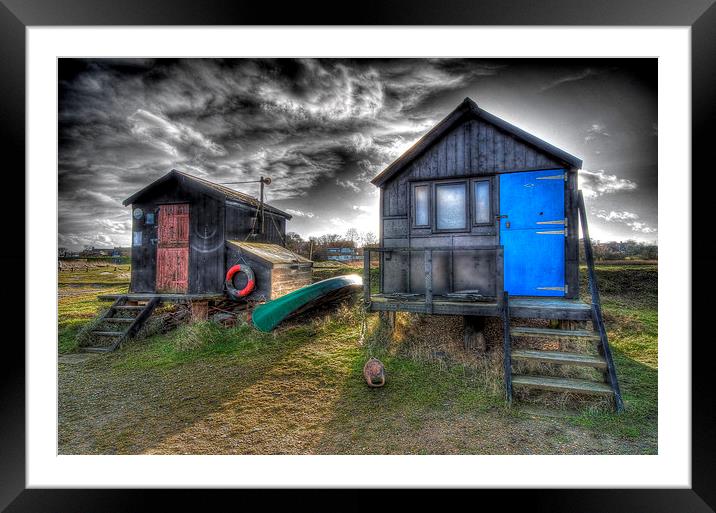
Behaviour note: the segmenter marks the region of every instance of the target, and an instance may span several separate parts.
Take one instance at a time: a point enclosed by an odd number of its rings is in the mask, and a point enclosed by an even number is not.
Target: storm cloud
[[[129,244],[130,212],[121,201],[173,168],[220,183],[271,177],[267,200],[294,215],[287,228],[305,236],[355,229],[377,233],[377,190],[369,181],[468,95],[485,109],[584,159],[582,181],[599,238],[656,238],[656,62],[645,60],[588,60],[352,59],[59,59],[59,245],[75,249],[87,245],[102,247]],[[597,212],[635,212],[636,219],[602,218]],[[254,185],[236,185],[237,189],[256,196]],[[635,230],[635,223],[642,223],[652,231]]]

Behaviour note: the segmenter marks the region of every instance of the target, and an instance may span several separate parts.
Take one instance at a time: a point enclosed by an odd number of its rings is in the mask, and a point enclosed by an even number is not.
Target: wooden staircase
[[[511,326],[509,295],[505,291],[503,306],[504,348],[504,376],[507,401],[511,404],[515,387],[536,389],[554,392],[563,392],[613,397],[616,411],[620,413],[623,409],[623,403],[601,310],[601,303],[594,268],[593,252],[589,235],[582,194],[580,190],[578,206],[583,233],[588,275],[588,280],[591,297],[591,318],[592,330],[543,327]],[[529,362],[559,366],[591,367],[601,372],[603,379],[599,381],[552,376],[514,373],[513,364],[518,362]],[[561,347],[561,341],[568,340],[596,345],[597,354],[557,350],[527,349],[512,350],[512,338],[528,338],[534,337],[548,341],[553,345]]]
[[[91,332],[93,339],[97,341],[94,345],[80,347],[80,350],[87,352],[111,352],[119,348],[124,341],[135,335],[151,314],[160,301],[158,297],[152,298],[141,304],[137,301],[133,301],[134,304],[128,304],[129,300],[127,295],[119,296],[99,320],[96,330]]]

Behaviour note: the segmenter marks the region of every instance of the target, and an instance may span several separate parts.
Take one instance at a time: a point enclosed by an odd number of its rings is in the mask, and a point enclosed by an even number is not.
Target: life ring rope
[[[225,284],[229,295],[233,298],[240,298],[248,295],[255,289],[255,276],[253,271],[250,266],[246,265],[236,264],[229,269],[226,274]],[[247,284],[243,289],[239,290],[234,287],[233,280],[234,275],[239,272],[241,272],[245,274],[247,278]]]

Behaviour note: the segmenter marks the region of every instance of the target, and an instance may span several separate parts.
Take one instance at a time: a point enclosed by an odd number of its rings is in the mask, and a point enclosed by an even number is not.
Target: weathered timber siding
[[[253,270],[255,277],[255,287],[253,292],[247,296],[247,299],[261,301],[275,299],[312,282],[312,264],[271,264],[248,253],[241,253],[232,246],[227,246],[227,266],[238,264],[248,264]]]
[[[471,119],[456,126],[418,157],[402,172],[384,185],[383,216],[407,216],[409,203],[408,183],[413,180],[450,178],[471,175],[486,175],[519,170],[561,168],[566,167],[539,150],[516,139],[511,135],[481,120]]]
[[[222,293],[225,268],[224,239],[224,206],[222,201],[172,183],[168,183],[158,186],[152,197],[132,206],[132,211],[139,206],[145,213],[139,221],[132,216],[133,232],[142,231],[142,246],[131,246],[132,273],[130,289],[133,292],[156,292],[156,259],[159,206],[163,204],[185,203],[189,204],[189,275],[188,294]],[[153,225],[146,224],[146,213],[154,213],[155,221]]]
[[[547,169],[564,169],[570,171],[565,186],[565,214],[568,226],[568,235],[565,246],[566,283],[569,289],[567,298],[578,298],[578,265],[577,170],[483,120],[469,119],[455,126],[381,187],[380,206],[380,242],[383,247],[410,248],[489,246],[500,245],[498,223],[490,226],[471,226],[468,231],[460,233],[434,233],[431,228],[415,228],[411,226],[410,203],[411,182],[487,176],[491,176],[493,214],[499,214],[499,173]],[[440,294],[455,290],[476,289],[487,295],[496,290],[497,280],[494,257],[491,253],[443,252],[435,251],[433,255],[433,294]],[[381,288],[382,292],[406,292],[423,293],[425,288],[424,252],[382,254]]]
[[[271,293],[271,299],[275,299],[297,289],[312,283],[312,268],[310,264],[279,264],[274,266],[272,274]]]

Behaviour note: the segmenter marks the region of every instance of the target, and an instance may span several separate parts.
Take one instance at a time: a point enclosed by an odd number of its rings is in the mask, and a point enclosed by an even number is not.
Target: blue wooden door
[[[530,296],[565,296],[565,261],[564,170],[545,170],[504,174],[500,175],[499,195],[500,199],[500,234],[500,242],[504,247],[504,287],[511,295]]]

